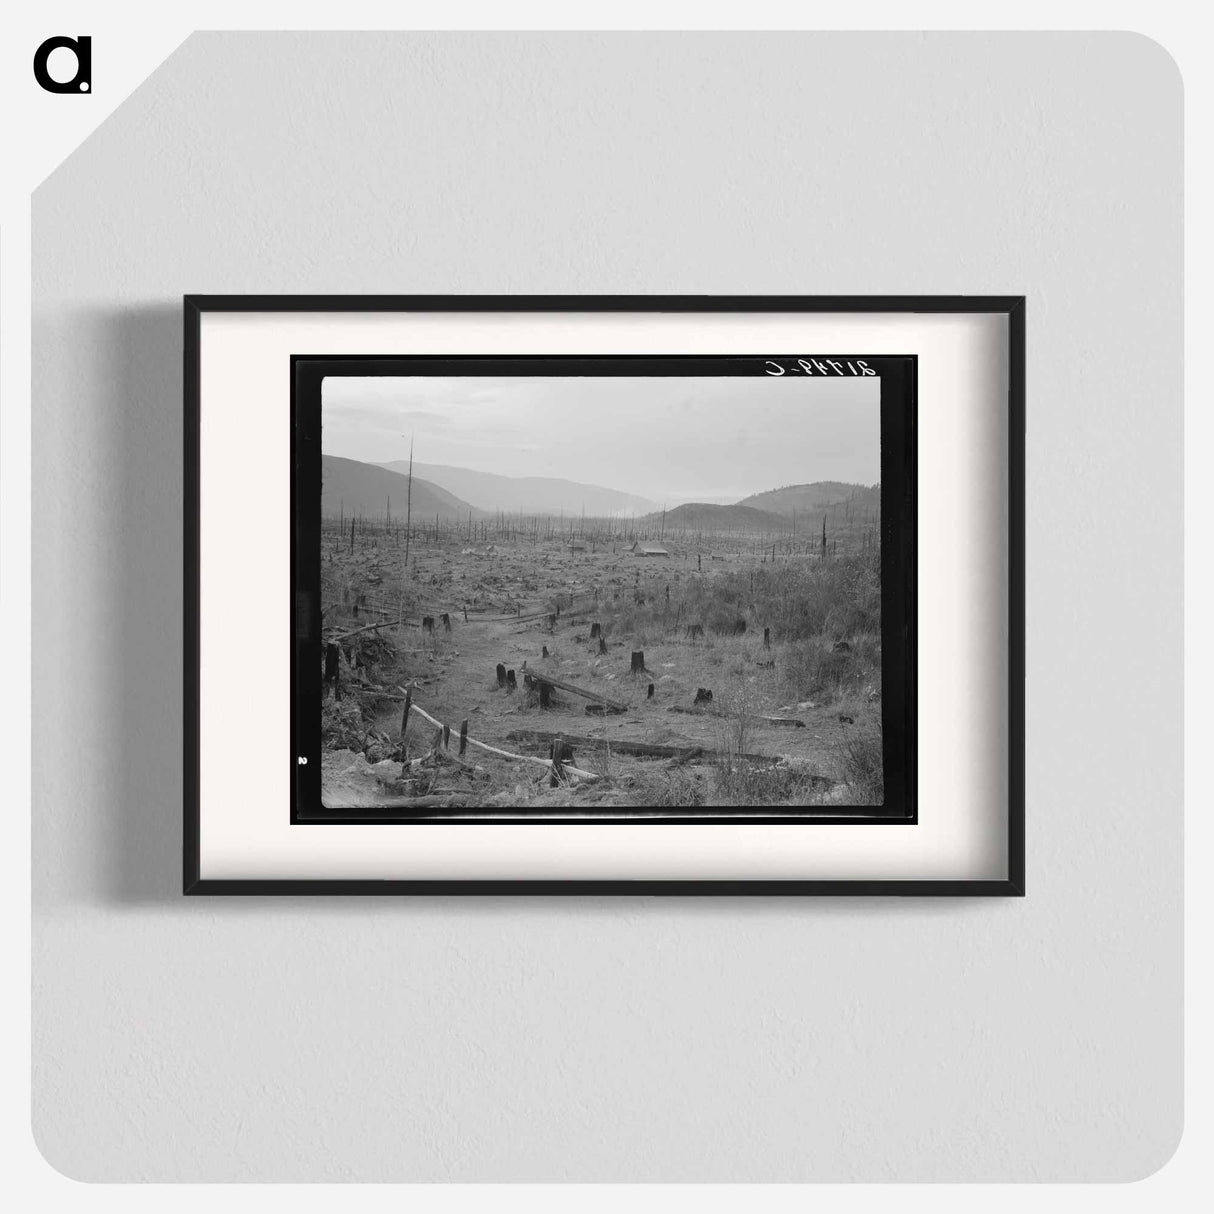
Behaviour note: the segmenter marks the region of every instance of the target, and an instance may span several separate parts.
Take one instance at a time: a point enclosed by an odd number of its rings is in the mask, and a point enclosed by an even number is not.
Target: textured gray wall
[[[543,1180],[1127,1180],[1160,1167],[1180,1137],[1181,81],[1164,51],[1131,35],[428,36],[240,35],[195,35],[34,195],[34,1127],[42,1152],[61,1171],[86,1179]],[[1029,294],[1029,897],[1023,901],[184,900],[180,899],[180,295],[184,292],[1024,292]]]

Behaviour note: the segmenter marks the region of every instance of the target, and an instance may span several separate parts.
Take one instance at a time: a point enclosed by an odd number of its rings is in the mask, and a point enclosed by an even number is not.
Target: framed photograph
[[[1018,297],[187,297],[185,301],[186,515],[185,893],[1023,894],[1023,557],[1024,299]]]

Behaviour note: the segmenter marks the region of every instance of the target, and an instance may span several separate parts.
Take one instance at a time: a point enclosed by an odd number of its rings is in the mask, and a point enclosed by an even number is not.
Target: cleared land
[[[881,804],[880,571],[875,521],[836,509],[828,518],[825,546],[818,528],[795,533],[667,531],[659,521],[508,519],[435,520],[409,533],[389,520],[328,520],[322,532],[322,597],[326,666],[322,743],[323,801],[328,810],[395,809],[422,815],[610,812],[613,807],[668,809],[710,806]],[[499,686],[498,665],[512,673],[514,686]],[[556,738],[565,743],[555,770],[550,762]],[[460,726],[466,720],[469,743],[460,755]],[[667,556],[641,556],[644,547],[663,547]],[[401,733],[406,694],[411,702],[407,729]],[[644,669],[633,673],[635,654],[643,654]]]

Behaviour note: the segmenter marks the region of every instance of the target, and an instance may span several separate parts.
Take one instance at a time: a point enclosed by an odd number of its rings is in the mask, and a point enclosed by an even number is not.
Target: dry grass
[[[674,807],[694,807],[712,803],[708,798],[707,782],[700,770],[671,763],[661,767],[655,764],[631,777],[629,791],[629,803],[638,806],[667,808]]]
[[[855,697],[879,691],[881,683],[881,646],[879,634],[854,634],[847,642],[851,650],[841,651],[834,649],[836,642],[830,637],[822,636],[781,648],[778,664],[779,675],[791,695],[796,699],[813,698],[823,703],[834,704]]]
[[[849,791],[848,801],[852,804],[879,805],[884,803],[882,724],[880,714],[875,712],[861,725],[848,731],[838,744],[839,763]]]
[[[774,641],[796,641],[822,637],[839,640],[863,633],[879,634],[881,605],[879,553],[875,548],[819,562],[805,560],[713,573],[709,576],[688,575],[678,570],[648,573],[617,598],[600,605],[601,618],[622,635],[662,637],[696,622],[704,626],[705,636],[733,636],[740,620],[752,633],[770,627]],[[671,587],[669,600],[664,592]]]
[[[597,729],[631,740],[703,745],[721,757],[692,763],[644,759],[588,748],[576,761],[603,779],[553,790],[542,770],[478,757],[489,777],[481,784],[486,804],[541,807],[621,804],[664,807],[787,805],[881,801],[879,565],[874,551],[761,563],[734,555],[697,566],[695,557],[640,565],[608,553],[575,559],[557,550],[502,544],[494,554],[471,554],[436,541],[411,558],[405,606],[410,628],[362,634],[343,657],[343,674],[387,688],[410,684],[419,703],[442,720],[470,719],[472,735],[514,750],[506,732],[526,721],[578,734]],[[397,607],[400,564],[389,544],[383,554],[360,539],[356,555],[334,547],[327,560],[326,627],[336,631],[377,619],[376,607]],[[370,759],[399,750],[399,704],[364,696],[324,711],[323,745],[358,750]],[[537,695],[524,688],[523,658],[531,671],[544,671],[629,705],[626,719],[601,723],[584,717],[580,698],[556,691],[550,713],[541,713]],[[476,610],[495,616],[556,603],[559,594],[564,611],[554,633],[542,619],[478,620]],[[420,633],[417,618],[454,607],[454,635]],[[666,715],[692,706],[699,686],[714,691],[713,715]],[[518,693],[499,692],[493,670],[498,660],[518,672]],[[775,729],[761,720],[772,714],[804,718],[805,730]],[[648,676],[628,678],[629,650],[644,650]],[[741,757],[751,752],[802,756],[777,763],[753,763]],[[588,636],[592,622],[603,624],[607,653]],[[847,788],[823,793],[824,775],[846,780]],[[425,747],[425,731],[410,723],[410,746]],[[466,626],[457,611],[465,601],[474,613]],[[702,624],[703,637],[688,637],[690,624]],[[357,618],[352,605],[365,598]]]

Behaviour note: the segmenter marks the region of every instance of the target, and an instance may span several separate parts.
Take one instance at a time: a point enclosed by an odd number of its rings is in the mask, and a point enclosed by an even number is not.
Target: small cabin
[[[638,555],[645,557],[669,557],[670,553],[666,548],[652,545],[647,545],[639,548]]]
[[[587,545],[583,542],[574,541],[569,543],[568,548],[571,553],[581,553],[587,551]]]

